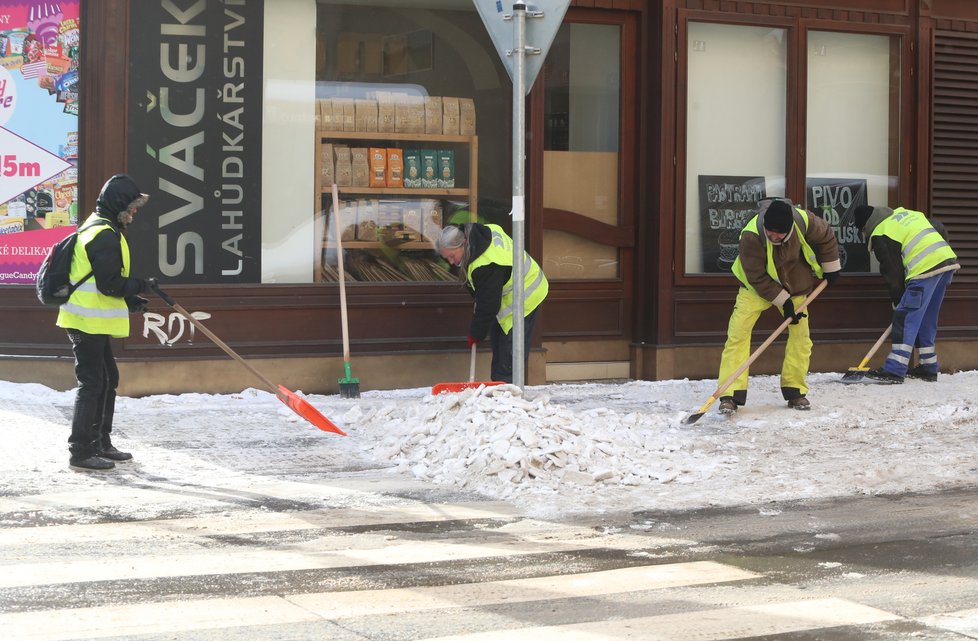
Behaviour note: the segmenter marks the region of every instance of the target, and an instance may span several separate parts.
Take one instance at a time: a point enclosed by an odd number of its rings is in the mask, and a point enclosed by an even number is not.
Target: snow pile
[[[362,415],[358,410],[344,417],[346,422],[384,432],[377,443],[364,446],[375,456],[408,469],[418,478],[507,498],[530,492],[563,492],[592,493],[596,485],[640,486],[709,477],[711,469],[737,462],[737,457],[717,451],[715,446],[680,433],[673,412],[655,412],[657,401],[649,400],[647,413],[631,412],[620,414],[603,406],[575,411],[551,402],[551,394],[543,393],[529,399],[514,385],[503,385],[429,397],[416,404],[386,403]]]

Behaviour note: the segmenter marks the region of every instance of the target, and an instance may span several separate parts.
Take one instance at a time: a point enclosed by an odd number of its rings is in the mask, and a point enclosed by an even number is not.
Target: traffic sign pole
[[[523,88],[526,69],[526,5],[516,3],[513,7],[514,39],[513,59],[514,65],[513,92],[513,171],[512,175],[513,189],[512,229],[513,241],[513,296],[512,361],[513,384],[523,389],[525,383],[525,329],[524,316],[525,242],[524,237],[525,203],[524,183],[525,179],[525,94],[517,88]]]
[[[513,383],[522,389],[525,384],[525,342],[524,301],[526,262],[524,222],[525,224],[525,97],[529,92],[569,5],[571,0],[530,0],[532,7],[529,11],[526,4],[521,2],[513,4],[513,14],[503,14],[502,0],[473,0],[502,61],[506,67],[513,83],[513,129],[512,136],[513,158],[512,234],[513,240],[513,327],[511,331],[513,340]],[[527,46],[527,18],[533,18],[532,38],[539,46]],[[513,22],[512,27],[504,23]],[[527,55],[534,55],[528,61]]]

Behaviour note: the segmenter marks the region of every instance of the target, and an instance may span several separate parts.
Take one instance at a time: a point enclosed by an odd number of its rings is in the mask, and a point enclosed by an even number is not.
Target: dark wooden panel
[[[602,336],[620,337],[624,330],[624,310],[622,301],[619,297],[606,300],[596,298],[586,299],[581,298],[563,299],[559,296],[549,296],[543,305],[541,313],[541,324],[546,326],[544,336],[546,340],[558,340],[562,338],[576,338]]]
[[[970,20],[974,20],[978,21],[978,2],[955,0],[931,0],[931,16],[935,18]]]
[[[129,0],[99,0],[81,3],[81,45],[79,98],[80,102],[79,127],[79,218],[83,217],[94,208],[94,202],[104,181],[113,174],[126,171],[125,137],[126,133],[126,89],[128,52]]]
[[[625,226],[609,225],[580,214],[564,210],[551,208],[544,208],[543,213],[543,229],[559,231],[588,239],[601,244],[617,247],[633,247],[635,243],[635,228]]]

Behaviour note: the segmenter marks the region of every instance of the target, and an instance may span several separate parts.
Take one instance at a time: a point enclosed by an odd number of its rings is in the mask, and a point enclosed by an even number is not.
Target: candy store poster
[[[78,88],[80,32],[78,0],[54,2],[0,0],[0,283],[34,283],[39,266],[51,245],[73,231],[77,224]]]

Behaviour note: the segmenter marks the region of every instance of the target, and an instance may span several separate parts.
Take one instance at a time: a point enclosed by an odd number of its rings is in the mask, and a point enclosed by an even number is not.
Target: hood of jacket
[[[873,211],[867,221],[863,230],[864,235],[868,242],[874,230],[883,220],[892,215],[894,210],[891,208],[883,206],[874,206]]]
[[[114,221],[118,221],[119,214],[124,212],[133,204],[140,206],[148,200],[148,195],[142,192],[131,177],[125,174],[116,174],[106,181],[101,190],[96,202],[96,211]]]

